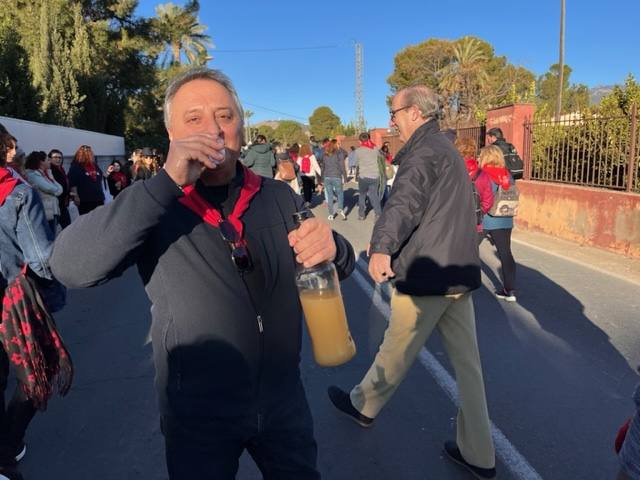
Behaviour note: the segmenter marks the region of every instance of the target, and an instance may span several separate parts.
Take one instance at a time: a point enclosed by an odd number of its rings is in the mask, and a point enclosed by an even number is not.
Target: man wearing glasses
[[[238,162],[243,136],[243,110],[229,78],[217,71],[197,67],[174,78],[166,91],[164,111],[170,146],[164,169],[154,177],[127,188],[110,204],[78,219],[59,236],[52,259],[53,272],[62,282],[73,287],[91,287],[117,276],[136,263],[153,306],[152,341],[168,470],[170,479],[235,479],[241,452],[248,450],[266,479],[318,480],[312,420],[299,373],[302,314],[295,283],[296,261],[310,267],[324,261],[334,261],[341,279],[350,274],[356,261],[350,244],[318,219],[307,220],[294,231],[293,213],[303,208],[303,201],[284,183],[259,177]]]
[[[373,363],[363,379],[349,393],[335,386],[329,388],[329,397],[336,408],[362,426],[369,427],[400,384],[433,330],[437,326],[455,371],[459,393],[460,408],[457,419],[457,440],[445,442],[445,452],[448,457],[466,468],[478,478],[495,479],[495,454],[492,440],[476,334],[471,291],[480,287],[481,281],[472,192],[464,161],[451,143],[440,131],[437,119],[439,109],[437,94],[424,86],[415,86],[400,90],[392,100],[390,125],[399,131],[400,138],[405,144],[396,157],[399,166],[391,193],[380,218],[374,228],[370,245],[369,273],[376,283],[392,282],[391,314],[385,336]]]

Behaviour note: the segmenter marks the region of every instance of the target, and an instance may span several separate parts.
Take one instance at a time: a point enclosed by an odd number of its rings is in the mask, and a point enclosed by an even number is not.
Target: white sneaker
[[[333,221],[335,217],[335,215],[330,215],[326,218],[328,218],[328,220]]]
[[[342,220],[347,220],[347,218],[343,210],[339,210],[338,213],[341,216]]]
[[[503,289],[495,292],[496,297],[497,297],[508,302],[516,302],[517,300],[515,295],[515,291],[507,291]]]

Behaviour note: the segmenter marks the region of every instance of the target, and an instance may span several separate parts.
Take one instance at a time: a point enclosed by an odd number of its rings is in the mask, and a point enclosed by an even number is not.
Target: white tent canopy
[[[65,157],[72,157],[81,145],[90,145],[96,157],[107,157],[125,159],[125,151],[124,138],[90,131],[52,125],[29,121],[0,116],[0,122],[18,141],[19,148],[28,153],[34,150],[47,152],[54,148],[62,151]]]

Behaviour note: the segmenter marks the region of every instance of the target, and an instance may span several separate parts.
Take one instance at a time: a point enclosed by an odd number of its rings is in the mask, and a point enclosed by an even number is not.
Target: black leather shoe
[[[352,405],[349,394],[336,386],[330,386],[328,389],[328,395],[332,403],[336,409],[361,426],[367,428],[372,426],[374,419],[363,415]]]
[[[492,468],[488,469],[475,466],[467,462],[462,456],[455,441],[446,441],[444,447],[444,451],[445,455],[458,464],[462,466],[477,478],[482,480],[489,479],[496,479],[496,469]]]

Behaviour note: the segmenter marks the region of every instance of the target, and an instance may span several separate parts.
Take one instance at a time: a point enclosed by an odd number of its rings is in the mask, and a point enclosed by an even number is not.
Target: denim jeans
[[[366,215],[366,197],[368,197],[376,216],[381,215],[381,202],[378,190],[379,184],[379,179],[375,178],[365,178],[361,177],[358,181],[359,191],[358,205],[359,209],[359,217],[363,219]]]
[[[334,205],[334,193],[337,198],[338,211],[343,210],[344,206],[344,196],[342,180],[341,178],[331,177],[324,178],[325,197],[327,202],[329,214],[334,215],[335,214]]]
[[[319,480],[320,476],[316,467],[317,447],[314,437],[311,415],[302,384],[290,399],[262,413],[230,418],[214,418],[173,419],[166,416],[162,418],[162,431],[165,437],[167,465],[170,480],[234,480],[239,467],[239,459],[245,448],[255,461],[265,480]]]

